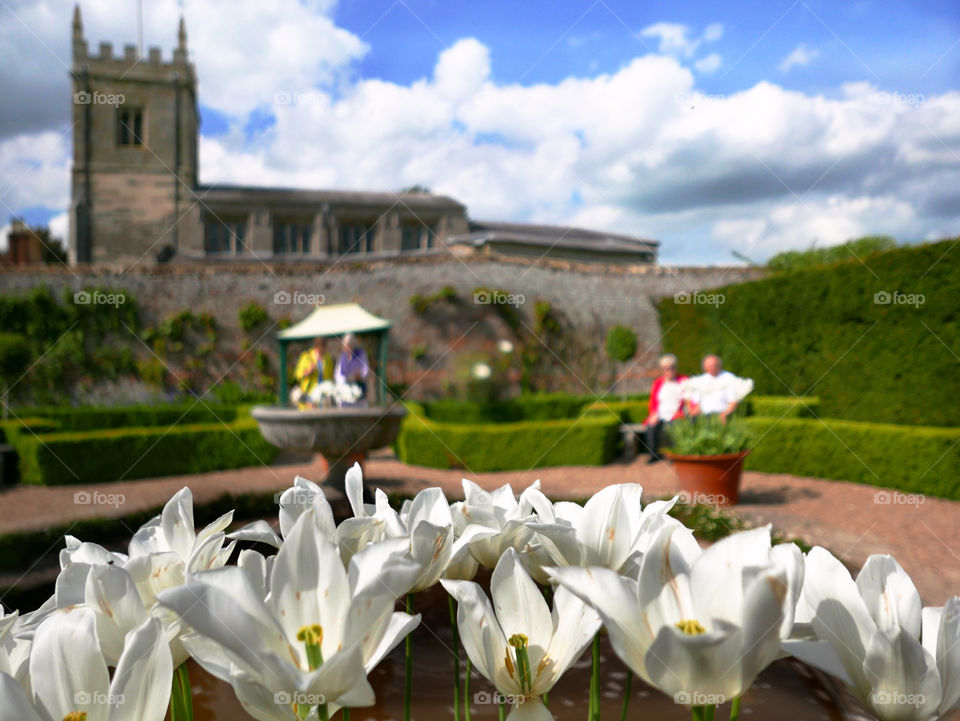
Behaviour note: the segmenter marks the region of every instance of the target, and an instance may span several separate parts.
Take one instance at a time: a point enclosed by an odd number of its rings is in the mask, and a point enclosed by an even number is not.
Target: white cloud
[[[820,55],[819,50],[807,48],[802,42],[788,55],[784,58],[778,66],[781,73],[786,73],[795,67],[806,67],[815,59]]]
[[[713,23],[707,26],[699,38],[692,38],[689,26],[680,23],[660,22],[649,26],[640,31],[641,36],[646,37],[658,38],[659,42],[658,51],[663,54],[687,58],[691,58],[702,44],[716,41],[723,36],[723,25],[719,23]]]
[[[710,74],[716,72],[722,64],[722,57],[716,53],[711,53],[711,54],[695,62],[694,66],[701,74]]]
[[[231,14],[232,38],[221,28],[200,26],[193,30],[213,0],[188,5],[192,47],[196,49],[201,103],[226,113],[233,130],[201,138],[201,181],[305,188],[397,189],[419,183],[463,201],[474,218],[570,222],[663,240],[663,258],[671,263],[728,260],[731,248],[760,259],[787,247],[807,247],[814,240],[832,244],[862,233],[883,231],[905,239],[918,239],[953,228],[960,222],[960,170],[948,148],[960,142],[960,91],[912,100],[882,93],[868,82],[839,87],[832,96],[787,90],[772,82],[761,82],[730,95],[707,95],[698,89],[696,72],[709,72],[714,54],[697,60],[697,49],[721,36],[722,26],[709,26],[694,40],[686,27],[663,22],[644,31],[661,39],[661,51],[634,58],[615,72],[529,85],[497,83],[492,74],[490,48],[472,37],[459,40],[441,53],[427,76],[406,85],[352,75],[366,47],[297,0],[277,0],[299,27],[287,27],[291,57],[267,60],[241,50],[253,42],[271,59],[273,32],[263,35],[258,27],[273,11],[242,0]],[[58,133],[21,134],[0,142],[0,199],[14,209],[45,206],[63,211],[68,200],[69,137]],[[253,143],[243,130],[252,109],[274,115],[275,125]],[[300,95],[296,102],[276,103],[277,92]],[[316,33],[334,46],[305,44]],[[175,28],[175,5],[161,1]]]

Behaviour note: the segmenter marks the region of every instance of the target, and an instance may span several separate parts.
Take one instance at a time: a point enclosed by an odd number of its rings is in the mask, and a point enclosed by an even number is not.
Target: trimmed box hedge
[[[591,396],[577,396],[565,393],[538,393],[523,395],[507,400],[484,403],[451,399],[444,399],[422,403],[426,417],[434,421],[448,423],[494,423],[573,418],[579,415],[584,407],[595,399]]]
[[[614,458],[618,448],[620,419],[614,414],[569,419],[525,421],[514,423],[482,424],[457,424],[437,422],[412,412],[404,420],[395,446],[398,458],[404,463],[439,468],[461,468],[474,472],[527,469],[537,467],[571,465],[604,465]]]
[[[196,403],[174,405],[142,405],[111,407],[83,406],[79,407],[61,406],[36,407],[24,409],[17,414],[50,419],[56,421],[62,431],[78,431],[108,429],[216,423],[221,421],[229,423],[238,419],[238,407],[233,405]]]
[[[812,396],[801,398],[789,396],[758,396],[750,395],[742,402],[748,416],[760,416],[778,418],[815,418],[819,416],[820,403],[819,398]]]
[[[799,271],[774,274],[764,279],[710,290],[725,297],[724,304],[679,303],[669,296],[658,303],[664,346],[678,355],[681,370],[695,372],[706,353],[720,353],[727,368],[741,376],[754,378],[758,394],[815,394],[820,397],[823,417],[924,426],[959,426],[960,422],[960,383],[955,352],[960,346],[960,255],[957,239],[928,244],[906,246],[867,257]]]
[[[850,481],[960,501],[960,429],[911,426],[828,419],[814,420],[795,418],[780,419],[756,416],[744,419],[758,439],[744,466],[750,470]]]
[[[11,418],[4,421],[0,421],[0,443],[4,443],[15,444],[17,439],[21,434],[33,432],[38,434],[51,432],[58,429],[58,423],[45,418],[25,417],[15,419]]]
[[[583,411],[583,416],[592,416],[603,415],[611,412],[617,415],[622,423],[644,423],[649,412],[649,399],[645,399],[629,400],[625,401],[621,400],[599,401],[589,404]]]
[[[38,435],[20,433],[12,443],[19,457],[21,483],[49,485],[103,482],[172,475],[198,473],[272,463],[278,450],[262,438],[254,419],[242,419],[228,424],[219,423],[183,425],[172,427],[137,428],[45,433]]]

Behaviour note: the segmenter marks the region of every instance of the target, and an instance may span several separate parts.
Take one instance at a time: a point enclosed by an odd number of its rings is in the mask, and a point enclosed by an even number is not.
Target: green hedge
[[[453,424],[437,422],[412,413],[403,422],[395,447],[399,459],[404,463],[439,468],[461,468],[474,472],[527,469],[537,467],[569,465],[604,465],[616,455],[619,439],[619,418],[613,414],[585,418],[490,424]]]
[[[758,440],[744,465],[749,470],[851,481],[956,500],[960,500],[960,429],[908,426],[828,419],[823,421],[793,418],[776,419],[757,416],[745,419]]]
[[[759,416],[779,418],[815,418],[820,416],[820,403],[819,398],[812,396],[801,398],[786,396],[758,396],[750,395],[744,400],[743,405],[748,416]]]
[[[603,415],[611,412],[617,415],[622,423],[643,423],[648,415],[649,411],[649,399],[597,401],[586,406],[583,411],[583,416],[592,416]]]
[[[678,356],[682,371],[697,371],[702,355],[718,352],[731,372],[754,379],[758,394],[818,394],[824,417],[928,426],[960,426],[960,404],[951,401],[960,396],[960,375],[956,371],[956,354],[960,349],[960,256],[956,239],[931,244],[902,247],[867,258],[793,272],[709,291],[726,296],[723,304],[677,303],[671,296],[658,303],[661,325],[666,330],[663,345]],[[922,305],[874,302],[878,292],[908,300],[910,295],[924,295]]]
[[[18,415],[45,418],[57,421],[60,429],[66,431],[78,431],[123,428],[135,428],[225,422],[230,423],[238,418],[238,407],[233,405],[196,403],[178,405],[145,405],[110,407],[83,406],[79,407],[59,406],[34,407],[18,411]]]
[[[0,421],[0,443],[6,443],[15,444],[19,436],[23,434],[32,432],[38,434],[51,432],[58,429],[58,423],[49,419],[44,418],[28,417],[22,416],[16,419],[12,418],[5,421]]]
[[[226,425],[221,423],[186,425],[169,428],[162,427],[100,430],[83,432],[57,432],[37,435],[20,433],[13,442],[18,455],[21,482],[48,485],[101,482],[171,475],[196,473],[272,463],[278,450],[263,439],[254,419],[243,419]]]
[[[565,393],[525,394],[508,400],[483,403],[450,399],[444,399],[422,403],[426,417],[438,422],[451,423],[492,423],[573,418],[580,414],[583,408],[594,399],[590,396],[577,396]]]

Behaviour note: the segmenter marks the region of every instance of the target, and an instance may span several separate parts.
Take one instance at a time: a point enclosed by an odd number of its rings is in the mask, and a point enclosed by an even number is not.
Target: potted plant
[[[668,432],[670,442],[663,453],[672,463],[683,494],[698,502],[724,506],[737,504],[743,461],[749,450],[751,435],[743,420],[739,418],[731,418],[726,422],[716,415],[680,419],[670,424]]]

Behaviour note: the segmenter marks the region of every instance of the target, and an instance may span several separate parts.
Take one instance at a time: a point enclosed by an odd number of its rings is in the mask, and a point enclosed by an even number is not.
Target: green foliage
[[[464,424],[440,423],[412,413],[403,421],[396,445],[397,457],[405,463],[441,468],[460,468],[473,472],[525,469],[540,467],[567,465],[602,465],[612,460],[617,450],[619,419],[614,415],[584,419],[488,424]]]
[[[754,417],[744,420],[759,438],[745,461],[745,467],[750,470],[850,481],[896,489],[908,493],[915,493],[960,500],[960,429],[923,427],[837,420],[782,419]]]
[[[796,270],[858,258],[863,261],[875,254],[891,250],[897,246],[896,240],[889,236],[867,236],[838,245],[820,248],[811,248],[805,251],[788,251],[771,256],[766,266],[776,271],[785,271]]]
[[[21,334],[0,332],[0,386],[16,382],[27,369],[32,358],[32,350],[26,337]]]
[[[626,326],[620,325],[612,326],[606,335],[605,348],[608,357],[617,362],[625,362],[631,359],[636,354],[637,348],[637,336],[634,330]]]
[[[61,431],[77,431],[143,427],[161,427],[205,423],[232,422],[238,417],[235,406],[195,402],[181,405],[138,405],[111,407],[84,406],[78,407],[56,406],[27,408],[20,411],[20,415],[27,414],[32,417],[48,419],[55,422]]]
[[[724,424],[717,415],[678,419],[669,425],[668,433],[670,440],[665,450],[681,455],[716,455],[738,453],[747,449],[752,440],[749,428],[739,418],[731,418]]]
[[[240,328],[246,333],[251,333],[264,323],[269,319],[267,312],[264,307],[253,301],[252,301],[239,309],[237,315]]]
[[[647,398],[633,400],[608,400],[591,403],[584,408],[583,415],[588,416],[602,415],[611,412],[615,413],[623,423],[644,423],[649,413],[649,402]]]
[[[415,361],[419,361],[427,355],[428,350],[426,345],[419,344],[410,349],[410,354],[411,358]]]
[[[278,450],[265,441],[253,419],[243,419],[226,424],[218,423],[178,426],[174,428],[156,427],[64,432],[35,435],[20,434],[13,443],[19,457],[21,483],[52,485],[89,483],[195,473],[272,463]]]
[[[714,352],[723,356],[725,366],[740,376],[753,378],[758,394],[818,396],[823,417],[936,426],[960,426],[960,404],[946,400],[960,397],[960,376],[956,371],[960,334],[960,258],[955,239],[926,245],[902,247],[866,259],[867,266],[856,260],[825,267],[779,274],[768,278],[716,290],[727,298],[722,305],[678,304],[668,297],[659,303],[661,325],[666,331],[663,345],[678,355],[681,369],[696,369],[703,355]],[[875,302],[880,293],[879,300],[923,295],[924,303],[917,305]]]
[[[452,285],[446,285],[435,293],[426,296],[419,294],[410,295],[409,302],[414,312],[418,314],[423,314],[432,305],[438,302],[443,301],[453,302],[457,297],[457,291]]]
[[[756,396],[751,394],[742,402],[740,406],[748,416],[761,416],[779,418],[813,418],[819,416],[820,402],[819,398],[812,396],[797,398],[789,396]]]
[[[7,333],[20,335],[26,338],[31,357],[39,359],[15,390],[17,394],[28,393],[39,399],[60,399],[77,384],[115,377],[119,374],[136,372],[129,347],[139,327],[137,305],[134,298],[123,291],[101,287],[89,287],[75,292],[65,288],[60,303],[46,286],[36,286],[24,295],[0,295],[0,327]]]
[[[563,393],[535,393],[521,395],[511,399],[486,403],[472,402],[464,402],[448,399],[423,403],[424,413],[430,420],[446,423],[466,424],[479,423],[500,423],[521,421],[567,419],[576,417],[593,398],[586,396],[574,396]]]
[[[58,427],[58,422],[45,418],[40,418],[20,415],[19,418],[0,421],[0,443],[7,443],[14,444],[20,435],[34,433],[39,434],[55,431]]]
[[[748,526],[741,518],[735,515],[726,513],[713,506],[701,504],[690,504],[678,502],[669,510],[669,515],[675,518],[693,531],[698,539],[709,542],[715,542],[735,532],[745,530]]]

